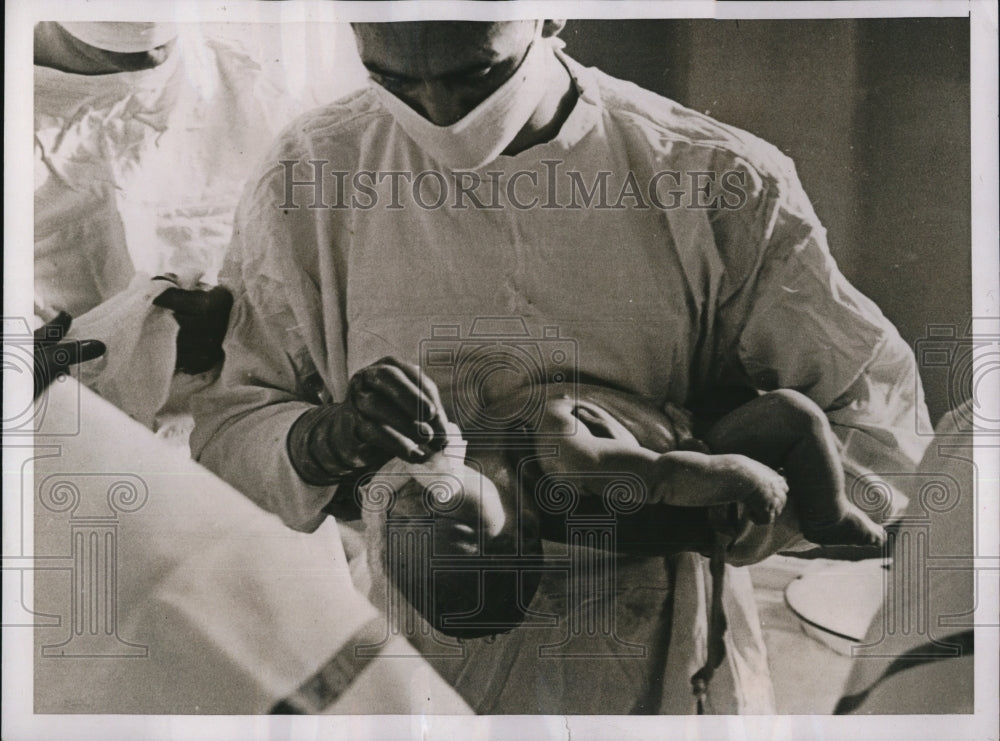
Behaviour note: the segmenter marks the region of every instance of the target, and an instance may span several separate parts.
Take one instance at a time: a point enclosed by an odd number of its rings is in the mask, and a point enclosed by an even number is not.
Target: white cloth
[[[169,311],[152,305],[153,299],[173,284],[163,281],[153,280],[145,273],[138,273],[125,290],[74,320],[67,338],[82,340],[100,340],[108,348],[103,356],[79,366],[79,380],[147,427],[153,428],[158,410],[166,403],[174,373],[178,325]]]
[[[282,123],[294,113],[283,93],[261,75],[258,65],[232,44],[182,34],[166,62],[150,70],[95,76],[72,74],[41,66],[35,67],[35,312],[48,320],[61,309],[78,318],[127,288],[137,271],[151,276],[167,272],[201,275],[204,281],[213,284],[231,235],[233,212],[246,177]],[[132,382],[159,399],[167,388],[153,387],[138,367]],[[141,344],[122,349],[122,353],[151,354],[154,347]],[[169,374],[159,374],[158,382],[170,382]],[[117,404],[121,398],[109,394],[108,399]]]
[[[555,138],[514,156],[500,156],[476,173],[484,180],[517,178],[517,188],[500,188],[497,208],[455,207],[455,188],[442,208],[420,207],[410,189],[387,177],[374,185],[375,200],[352,184],[353,174],[365,171],[451,172],[419,151],[369,90],[309,113],[286,130],[241,206],[223,280],[236,294],[222,377],[196,404],[192,449],[200,460],[295,529],[311,530],[319,525],[333,489],[303,484],[288,459],[284,444],[290,425],[313,403],[304,391],[318,378],[330,399],[341,400],[353,372],[388,354],[415,364],[440,326],[454,327],[456,358],[484,317],[515,317],[531,337],[493,342],[527,345],[548,363],[562,349],[562,362],[593,381],[683,406],[703,390],[736,381],[762,389],[797,388],[826,409],[850,468],[912,469],[924,448],[913,421],[927,416],[911,352],[875,305],[846,282],[830,256],[824,233],[786,156],[754,137],[563,57],[580,93],[575,107]],[[728,208],[640,208],[632,198],[614,208],[629,173],[643,186],[661,173],[733,173],[744,195]],[[746,583],[733,580],[744,622],[750,668],[731,682],[744,687],[766,679],[764,650]],[[695,660],[699,617],[674,615],[669,671],[684,675]],[[569,171],[589,186],[609,172],[609,207],[546,208],[546,203],[572,204]],[[325,163],[326,172],[346,171],[346,193],[322,193],[328,208],[307,208],[317,194],[313,185],[287,186],[314,178],[309,160]],[[768,712],[767,698],[748,691],[709,703],[716,711]],[[438,385],[451,418],[463,401],[453,394],[455,365],[423,366]],[[513,373],[494,373],[477,389],[484,404],[504,396]],[[699,559],[681,559],[676,584],[698,582]],[[606,712],[627,712],[631,706],[612,702]],[[759,544],[773,529],[753,528]],[[334,207],[357,196],[358,208]],[[301,162],[291,175],[281,160]]]
[[[324,697],[337,700],[322,712],[445,714],[470,712],[454,692],[417,657],[395,658],[415,651],[398,637],[389,637],[368,663],[352,661],[360,630],[379,614],[352,586],[337,526],[333,521],[311,535],[292,532],[175,448],[169,447],[95,394],[71,381],[51,386],[45,411],[52,430],[64,430],[43,438],[48,447],[25,451],[24,470],[32,457],[38,498],[34,511],[33,547],[37,564],[30,606],[49,619],[34,629],[34,682],[21,692],[37,713],[124,714],[262,714],[295,691],[332,658],[349,653]],[[120,737],[102,727],[101,738]]]

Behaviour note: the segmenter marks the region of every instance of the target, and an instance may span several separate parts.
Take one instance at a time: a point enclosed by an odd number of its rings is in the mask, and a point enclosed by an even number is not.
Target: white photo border
[[[155,2],[17,0],[6,4],[4,155],[4,316],[31,316],[33,215],[29,190],[23,183],[33,171],[30,146],[32,110],[32,26],[43,19],[221,21],[296,23],[322,21],[521,18],[551,16],[578,18],[833,18],[951,16],[970,16],[973,316],[1000,318],[1000,264],[998,202],[997,8],[992,0],[948,0],[861,2],[721,2],[701,1],[564,2],[525,0],[503,3],[457,2],[452,0],[399,2],[254,2],[250,0]],[[364,738],[521,738],[586,739],[663,737],[665,730],[687,738],[804,739],[883,739],[996,738],[998,711],[998,629],[977,628],[975,714],[966,716],[827,716],[671,717],[512,716],[498,717],[411,716],[45,716],[32,714],[32,643],[30,631],[3,628],[3,738],[15,741],[26,739],[157,738],[185,739]],[[977,560],[1000,563],[997,524],[1000,520],[998,497],[979,491]],[[996,576],[981,579],[976,624],[996,624],[999,612]],[[982,482],[1000,482],[999,449],[977,444],[976,459]],[[26,384],[4,384],[4,406],[30,399]],[[1000,408],[997,388],[985,402],[991,411]],[[4,517],[4,541],[12,524]],[[14,495],[4,486],[4,501]]]

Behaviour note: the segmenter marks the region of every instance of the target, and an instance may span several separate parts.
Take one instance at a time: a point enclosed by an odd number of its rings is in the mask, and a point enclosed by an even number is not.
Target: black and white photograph
[[[50,1],[6,4],[3,373],[3,739],[649,739],[998,739],[1000,537],[1000,218],[998,214],[997,8],[992,2],[536,2],[261,0],[111,3]]]

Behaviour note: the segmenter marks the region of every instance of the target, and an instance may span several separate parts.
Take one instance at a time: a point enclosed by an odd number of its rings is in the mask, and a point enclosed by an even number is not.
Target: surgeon
[[[866,470],[911,470],[924,452],[913,421],[927,416],[911,352],[877,306],[846,282],[830,255],[825,234],[788,160],[770,144],[575,61],[560,49],[561,21],[355,24],[356,46],[371,76],[370,88],[305,115],[278,140],[239,207],[236,234],[221,280],[234,294],[221,378],[197,399],[192,449],[200,460],[295,529],[313,531],[340,500],[338,489],[395,457],[419,463],[447,445],[447,423],[476,424],[471,402],[487,407],[535,380],[512,365],[463,367],[484,346],[538,358],[543,381],[573,377],[693,410],[711,420],[761,392],[795,388],[826,412],[849,483]],[[537,628],[516,631],[490,645],[469,644],[467,661],[440,665],[473,706],[483,712],[695,712],[688,679],[704,659],[706,563],[690,552],[670,559],[666,575],[655,559],[618,566],[618,598],[637,605],[601,650],[622,651],[620,644],[659,646],[669,636],[665,667],[627,661],[557,662],[537,658],[557,638]],[[773,712],[766,659],[746,570],[729,566],[725,601],[732,639],[705,712]],[[746,527],[733,552],[738,563],[758,561],[796,538],[797,526],[788,508],[775,523]],[[631,197],[574,201],[551,175],[572,172],[579,183],[635,182]],[[477,200],[422,191],[419,185],[508,183]],[[565,588],[543,583],[532,609],[545,613]],[[668,208],[666,193],[647,184],[697,184]],[[734,189],[697,179],[714,172]]]
[[[35,313],[45,321],[68,327],[77,339],[98,342],[108,350],[103,357],[80,366],[81,380],[148,426],[159,426],[164,408],[189,419],[186,399],[192,388],[207,382],[222,358],[221,344],[231,303],[229,291],[213,284],[232,229],[232,214],[248,170],[273,136],[288,108],[280,91],[262,79],[259,66],[234,46],[215,39],[199,38],[171,23],[41,22],[34,29],[35,95]],[[41,362],[38,369],[41,383],[61,369]]]

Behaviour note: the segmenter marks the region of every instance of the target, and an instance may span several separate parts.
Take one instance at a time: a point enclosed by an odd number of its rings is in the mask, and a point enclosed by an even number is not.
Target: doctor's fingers
[[[409,462],[420,462],[428,459],[428,453],[408,437],[388,424],[380,423],[361,416],[356,416],[354,420],[354,437],[360,444],[355,451],[355,464],[359,463],[364,466],[378,465],[393,457],[398,457]]]
[[[96,340],[84,340],[79,342],[72,341],[51,345],[45,345],[41,351],[43,361],[48,369],[58,372],[65,372],[70,366],[100,357],[106,352],[106,347],[103,342]]]
[[[444,438],[447,433],[447,420],[437,387],[432,380],[422,374],[416,367],[387,358],[360,370],[351,380],[351,401],[374,404],[383,407],[387,404],[391,404],[407,417],[429,425],[433,439]],[[366,393],[374,394],[375,398],[359,396]]]
[[[413,414],[412,410],[404,410],[381,392],[363,389],[354,393],[352,397],[353,406],[362,417],[378,424],[387,425],[420,445],[432,445],[437,436],[433,427],[426,421]]]
[[[383,366],[387,366],[398,369],[410,382],[421,389],[431,400],[435,404],[437,413],[444,417],[445,413],[436,384],[415,365],[401,361],[391,356],[387,356],[368,367],[379,368]]]
[[[64,337],[70,328],[72,321],[72,316],[68,313],[64,311],[60,311],[52,321],[48,322],[34,331],[34,341],[38,344],[54,344],[60,342]]]

